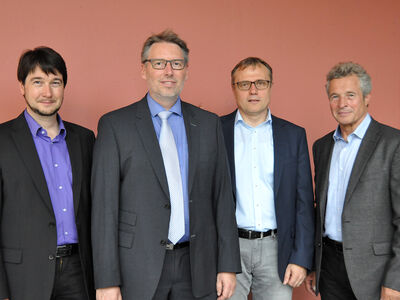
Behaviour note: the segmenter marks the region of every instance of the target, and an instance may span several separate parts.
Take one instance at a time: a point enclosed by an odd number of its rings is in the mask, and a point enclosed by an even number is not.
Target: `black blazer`
[[[305,130],[302,128],[282,119],[272,116],[272,123],[274,150],[274,193],[275,207],[278,235],[278,272],[281,280],[283,280],[287,265],[291,263],[304,267],[310,270],[312,266],[314,239],[314,225],[313,192],[309,156],[306,137]],[[221,118],[222,125],[232,178],[233,193],[236,194],[235,164],[234,149],[234,126],[236,111]]]
[[[55,257],[57,242],[56,222],[45,178],[32,136],[23,113],[19,117],[0,125],[0,226],[1,230],[0,241],[0,299],[7,298],[15,300],[50,299],[54,283],[56,262]],[[92,131],[68,122],[64,122],[67,131],[66,140],[72,168],[73,186],[73,197],[82,266],[89,299],[94,299],[90,235],[90,211],[91,207],[89,186],[90,180],[92,149],[94,142],[94,135]]]
[[[168,238],[170,211],[169,191],[160,148],[151,118],[146,98],[140,101],[107,114],[100,119],[94,154],[92,185],[93,198],[92,233],[94,252],[95,283],[97,288],[121,286],[122,299],[151,300],[156,290],[163,266],[165,251],[165,243]],[[216,292],[216,277],[218,272],[240,272],[240,257],[227,160],[220,123],[217,116],[182,101],[182,107],[188,143],[189,163],[188,177],[190,240],[190,261],[193,294],[198,298]]]

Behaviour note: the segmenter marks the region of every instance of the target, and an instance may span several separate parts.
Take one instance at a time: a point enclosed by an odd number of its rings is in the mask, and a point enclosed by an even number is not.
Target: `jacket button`
[[[164,208],[169,209],[171,208],[171,205],[168,203],[164,205]]]
[[[54,260],[54,257],[51,253],[48,257],[49,260]]]
[[[160,245],[164,246],[168,243],[164,240],[161,240],[160,243]]]
[[[316,246],[321,247],[321,243],[317,243],[319,244]]]

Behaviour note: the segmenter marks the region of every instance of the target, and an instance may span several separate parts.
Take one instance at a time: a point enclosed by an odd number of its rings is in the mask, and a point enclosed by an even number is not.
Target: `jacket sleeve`
[[[392,208],[392,222],[394,227],[394,231],[392,241],[392,250],[393,254],[391,259],[387,262],[386,272],[383,283],[383,286],[399,291],[400,291],[400,143],[396,149],[393,158],[390,171],[390,193]]]
[[[296,196],[296,209],[295,238],[294,245],[289,262],[296,264],[311,270],[313,265],[314,243],[314,205],[313,190],[311,174],[309,155],[305,130],[301,128],[301,133],[299,137],[298,146],[297,177]]]
[[[95,287],[96,289],[114,286],[119,286],[121,282],[118,246],[118,223],[119,201],[119,189],[120,173],[119,150],[115,134],[110,119],[103,117],[99,120],[97,140],[94,147],[91,184],[92,198],[92,234],[93,256]]]
[[[217,131],[218,155],[215,181],[215,189],[214,193],[217,201],[217,213],[216,220],[218,235],[218,264],[217,269],[218,273],[223,272],[241,273],[239,242],[234,207],[235,207],[233,198],[231,182],[225,145],[222,132],[220,120],[218,118],[217,123]]]

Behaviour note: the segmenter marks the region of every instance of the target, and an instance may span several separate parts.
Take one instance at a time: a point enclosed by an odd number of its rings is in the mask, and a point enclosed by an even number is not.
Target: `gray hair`
[[[145,42],[142,49],[141,56],[141,61],[144,62],[148,57],[148,53],[151,47],[154,43],[159,43],[163,42],[172,43],[177,45],[181,48],[186,63],[188,63],[189,55],[189,50],[185,41],[182,40],[176,33],[169,29],[167,29],[162,32],[158,34],[154,34],[149,37]]]
[[[362,92],[364,97],[370,94],[372,89],[371,78],[370,76],[362,66],[356,63],[352,62],[342,62],[335,65],[329,72],[326,77],[326,90],[329,95],[330,80],[337,79],[353,75],[355,75],[358,77],[360,84],[360,88]]]

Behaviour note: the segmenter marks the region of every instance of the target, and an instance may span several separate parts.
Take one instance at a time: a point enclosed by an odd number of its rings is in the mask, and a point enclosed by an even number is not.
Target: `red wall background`
[[[287,0],[205,0],[201,1],[187,0],[78,0],[60,1],[38,0],[0,0],[0,86],[1,96],[0,123],[13,118],[25,108],[24,100],[19,93],[16,77],[16,70],[18,59],[23,50],[46,44],[61,53],[67,63],[69,78],[61,114],[64,119],[81,124],[95,130],[100,116],[106,112],[128,104],[141,98],[146,92],[145,82],[140,78],[140,50],[143,42],[152,33],[157,33],[166,28],[171,28],[187,41],[190,49],[189,77],[181,97],[185,100],[221,115],[231,112],[235,107],[230,87],[230,71],[239,60],[248,56],[259,56],[271,64],[274,70],[274,81],[271,109],[272,113],[305,127],[307,131],[310,149],[315,140],[336,126],[330,114],[324,87],[326,73],[336,62],[351,60],[358,62],[366,68],[373,80],[373,88],[370,112],[375,119],[395,127],[400,128],[400,0],[338,0],[334,1],[318,0],[291,1]],[[301,287],[295,290],[293,300],[317,299],[306,295]]]

